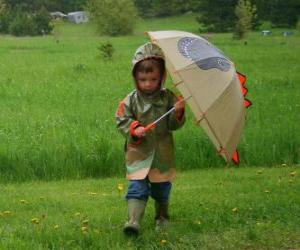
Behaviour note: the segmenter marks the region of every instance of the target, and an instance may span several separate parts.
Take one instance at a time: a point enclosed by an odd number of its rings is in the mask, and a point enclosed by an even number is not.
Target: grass
[[[53,36],[16,38],[9,36],[1,36],[0,49],[0,181],[5,182],[13,181],[75,179],[87,177],[119,176],[124,173],[123,146],[124,140],[115,128],[114,114],[118,104],[133,87],[130,62],[135,49],[149,39],[143,34],[145,30],[179,29],[197,33],[198,26],[192,14],[179,17],[148,20],[139,22],[133,35],[113,38],[99,37],[96,33],[93,25],[76,25],[66,24],[57,26]],[[239,147],[242,166],[270,166],[278,164],[299,164],[300,155],[299,144],[300,140],[299,125],[300,104],[299,77],[300,65],[298,56],[300,52],[300,37],[297,31],[293,37],[283,37],[280,30],[275,30],[271,37],[261,37],[259,33],[251,33],[247,39],[247,45],[242,41],[234,41],[231,34],[211,34],[211,42],[224,51],[236,64],[237,69],[247,75],[249,92],[248,97],[253,103],[247,115],[247,123]],[[215,167],[224,167],[225,164],[202,131],[194,125],[193,116],[188,112],[186,126],[176,133],[177,159],[178,169],[189,169]],[[101,60],[98,48],[101,42],[111,40],[116,52],[112,60]],[[171,86],[169,79],[167,86]]]
[[[1,234],[0,249],[159,249],[296,249],[300,247],[300,200],[299,195],[300,185],[298,173],[296,167],[281,166],[270,168],[257,167],[247,168],[236,168],[197,170],[182,172],[178,174],[178,179],[174,182],[170,206],[171,222],[167,230],[159,232],[154,231],[153,214],[153,201],[149,200],[142,226],[142,234],[137,238],[129,238],[123,235],[122,230],[123,223],[126,219],[126,204],[123,198],[127,184],[123,179],[117,178],[95,179],[72,181],[42,182],[32,182],[1,185],[0,208],[0,230]],[[125,188],[121,191],[117,188],[120,184]]]

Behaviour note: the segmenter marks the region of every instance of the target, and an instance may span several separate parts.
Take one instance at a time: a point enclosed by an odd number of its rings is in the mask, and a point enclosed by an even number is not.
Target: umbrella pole
[[[168,115],[174,111],[175,110],[175,106],[172,107],[172,108],[156,120],[153,122],[149,124],[145,127],[145,133],[154,128],[155,128],[156,124],[158,123]],[[192,97],[193,96],[189,96],[185,98],[180,100],[179,102],[181,102],[186,101]]]

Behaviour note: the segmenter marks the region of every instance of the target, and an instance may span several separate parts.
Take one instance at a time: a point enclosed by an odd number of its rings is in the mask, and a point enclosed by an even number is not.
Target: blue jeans
[[[130,199],[138,199],[146,201],[148,200],[149,195],[155,200],[160,203],[164,203],[168,202],[172,185],[171,182],[151,183],[148,178],[146,178],[142,180],[130,180],[128,189],[127,194],[125,197],[127,200]]]

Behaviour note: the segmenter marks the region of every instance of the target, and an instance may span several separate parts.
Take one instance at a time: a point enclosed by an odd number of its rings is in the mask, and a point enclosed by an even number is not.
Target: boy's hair
[[[136,78],[138,72],[146,72],[144,73],[152,72],[156,69],[158,69],[160,71],[161,79],[162,80],[164,76],[165,72],[165,63],[164,59],[160,58],[148,58],[146,59],[141,61],[136,64],[133,70],[133,77]]]

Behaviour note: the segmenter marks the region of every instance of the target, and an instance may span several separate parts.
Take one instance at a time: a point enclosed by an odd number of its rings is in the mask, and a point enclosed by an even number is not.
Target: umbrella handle
[[[145,133],[146,133],[154,128],[155,128],[155,123],[152,123],[148,124],[145,128]]]

